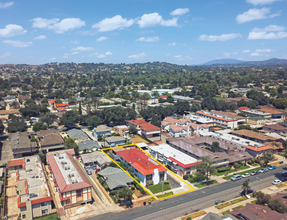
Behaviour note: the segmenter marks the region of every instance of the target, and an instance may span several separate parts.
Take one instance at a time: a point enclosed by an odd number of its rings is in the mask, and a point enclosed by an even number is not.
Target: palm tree
[[[250,187],[249,183],[250,179],[249,178],[247,179],[243,182],[242,187],[243,191],[245,191],[245,195],[247,195],[247,190],[251,188]]]
[[[197,170],[199,174],[205,176],[208,184],[209,181],[209,177],[213,174],[215,173],[215,167],[213,165],[213,161],[208,157],[203,157],[201,158],[202,162],[202,163],[197,166]]]

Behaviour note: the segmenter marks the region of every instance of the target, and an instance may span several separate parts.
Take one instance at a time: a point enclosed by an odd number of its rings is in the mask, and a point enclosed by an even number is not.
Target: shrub
[[[192,220],[191,217],[189,217],[185,220]]]
[[[183,175],[183,179],[186,180],[189,178],[189,175]]]
[[[232,168],[228,166],[226,167],[221,167],[217,169],[217,172],[223,172],[228,171]]]
[[[114,191],[110,191],[109,195],[110,194],[111,195],[115,195],[117,193]]]
[[[105,184],[104,187],[107,191],[109,189],[108,185]]]
[[[241,166],[239,163],[235,163],[234,166],[234,167],[237,171]]]
[[[135,186],[132,185],[131,188],[133,190],[135,190]]]
[[[164,183],[165,184],[170,184],[170,181],[169,180],[165,180]]]
[[[153,185],[153,181],[147,181],[146,184],[146,186],[150,186]]]

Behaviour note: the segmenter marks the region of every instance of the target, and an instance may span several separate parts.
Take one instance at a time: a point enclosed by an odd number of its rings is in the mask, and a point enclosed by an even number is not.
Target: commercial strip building
[[[52,213],[52,206],[53,200],[51,196],[51,193],[46,181],[46,176],[39,156],[37,155],[21,158],[12,160],[7,162],[7,166],[10,172],[16,172],[16,180],[18,199],[18,204],[14,204],[18,206],[21,219],[25,219],[32,220],[33,218]]]
[[[132,148],[130,149],[118,151],[116,152],[117,156],[118,159],[122,162],[126,163],[127,167],[132,169],[136,176],[140,179],[140,183],[145,187],[148,181],[152,181],[154,183],[152,184],[157,184],[167,179],[167,170],[161,165],[145,154],[144,152],[137,148]]]
[[[75,154],[73,150],[64,150],[62,151],[58,151],[47,153],[47,161],[48,167],[52,176],[56,189],[59,193],[59,198],[63,207],[70,204],[81,203],[86,203],[92,200],[92,186],[87,176],[83,172],[76,161],[74,159],[72,155]]]
[[[196,166],[200,161],[182,152],[181,151],[174,148],[167,144],[159,144],[161,145],[154,146],[150,146],[149,149],[150,154],[161,163],[167,167],[172,171],[177,174],[181,176],[185,175],[189,175],[194,171]]]
[[[281,140],[270,136],[269,136],[256,132],[250,130],[242,129],[243,130],[231,131],[230,133],[239,137],[240,137],[257,142],[263,144],[270,142],[277,141]]]

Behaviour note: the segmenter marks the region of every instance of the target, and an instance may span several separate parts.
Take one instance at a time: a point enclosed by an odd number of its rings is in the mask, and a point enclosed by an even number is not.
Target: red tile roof
[[[58,110],[56,111],[68,111],[64,108],[60,107],[56,109]]]
[[[242,111],[247,110],[249,110],[249,108],[245,106],[243,107],[239,107],[238,109]]]
[[[169,122],[173,124],[177,123],[178,121],[178,120],[171,117],[167,117],[163,120]]]
[[[179,132],[183,130],[187,131],[187,129],[189,128],[178,125],[170,125],[170,127],[169,128],[173,130],[175,132]]]
[[[150,124],[146,122],[145,124],[141,124],[140,126],[141,130],[148,131],[160,130],[160,128],[154,125]]]
[[[159,173],[160,172],[166,171],[166,168],[159,164],[139,149],[137,148],[132,148],[134,149],[130,149],[117,152],[118,155],[122,158],[129,164],[132,166],[139,172],[143,175],[153,174],[154,173],[154,169],[158,169]]]
[[[254,151],[258,152],[267,150],[272,149],[274,149],[270,146],[266,146],[258,147],[251,146],[247,146],[246,148],[251,150]]]
[[[54,104],[55,100],[56,99],[51,99],[50,103],[53,104]]]
[[[160,96],[160,98],[165,99],[168,97],[166,96]]]
[[[67,185],[65,180],[62,174],[54,157],[53,153],[49,154],[47,154],[47,160],[52,170],[53,174],[55,178],[61,193],[85,188],[92,187],[89,180],[88,179],[82,171],[76,161],[75,162],[71,154],[70,153],[72,152],[65,152],[76,170],[79,174],[83,181],[81,182],[76,183]]]
[[[18,159],[12,160],[7,162],[8,168],[11,167],[13,167],[17,166],[24,165],[24,158],[20,158],[22,159]]]
[[[127,122],[131,124],[132,124],[136,126],[141,124],[144,123],[148,123],[143,119],[134,119],[136,120],[131,120]]]
[[[227,119],[222,117],[214,116],[216,115],[207,114],[203,112],[199,111],[196,112],[196,113],[201,115],[217,119],[224,121],[229,121],[229,122],[233,121],[237,121],[237,119],[235,118],[231,119]]]
[[[57,106],[55,107],[65,107],[70,105],[67,103],[59,103],[55,105]]]

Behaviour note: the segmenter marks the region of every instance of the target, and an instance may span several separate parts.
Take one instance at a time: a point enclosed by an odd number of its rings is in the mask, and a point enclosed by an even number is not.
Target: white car
[[[278,179],[274,180],[272,183],[273,185],[277,185],[282,183],[282,181]]]
[[[250,177],[250,174],[248,173],[246,173],[241,176],[244,178]]]

